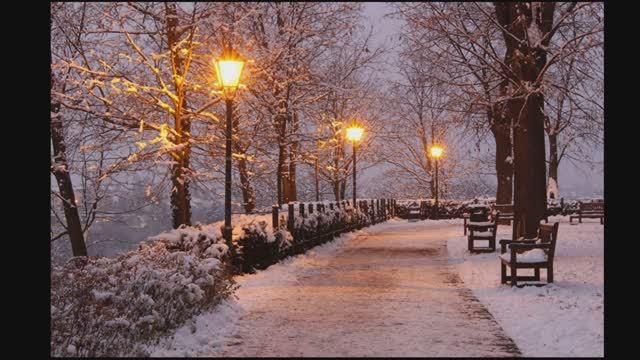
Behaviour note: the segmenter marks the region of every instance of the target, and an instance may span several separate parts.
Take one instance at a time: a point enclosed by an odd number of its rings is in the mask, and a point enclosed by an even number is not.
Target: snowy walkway
[[[455,270],[447,259],[446,239],[460,232],[460,224],[447,221],[409,223],[405,220],[380,224],[361,231],[343,244],[328,244],[283,264],[275,265],[265,271],[240,277],[239,302],[243,313],[229,332],[215,341],[204,336],[203,319],[194,324],[190,338],[199,343],[198,349],[177,345],[171,355],[213,356],[513,356],[521,353],[485,308],[461,282]]]

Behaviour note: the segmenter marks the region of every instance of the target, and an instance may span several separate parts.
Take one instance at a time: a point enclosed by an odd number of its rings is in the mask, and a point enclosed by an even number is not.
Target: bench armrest
[[[524,250],[527,249],[536,249],[534,248],[549,249],[552,245],[548,243],[540,243],[542,244],[534,243],[514,243],[509,245],[510,249]]]
[[[536,239],[531,239],[527,240],[521,239],[517,240],[505,239],[500,239],[499,242],[501,249],[501,253],[506,253],[506,247],[507,245],[520,244],[535,244]]]
[[[505,244],[520,243],[528,244],[529,243],[534,243],[534,242],[539,239],[520,240],[503,239],[499,240],[500,245],[501,244]]]

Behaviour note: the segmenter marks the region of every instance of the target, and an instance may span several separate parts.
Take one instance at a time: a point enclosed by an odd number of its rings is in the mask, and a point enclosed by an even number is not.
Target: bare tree
[[[171,197],[173,227],[191,223],[191,217],[189,185],[195,174],[190,165],[191,147],[203,139],[192,134],[192,120],[199,119],[208,122],[217,121],[217,117],[206,110],[215,103],[208,99],[206,70],[212,70],[206,60],[210,57],[199,38],[196,25],[201,17],[207,15],[207,9],[195,5],[183,8],[174,3],[156,4],[96,4],[97,12],[103,15],[102,21],[86,31],[86,40],[99,44],[99,51],[84,51],[80,60],[60,58],[58,67],[71,69],[79,74],[75,84],[80,89],[78,94],[62,97],[62,103],[67,109],[88,113],[108,124],[122,130],[123,137],[135,143],[138,148],[126,155],[117,163],[112,165],[111,169],[123,168],[140,161],[153,161],[160,156],[168,156],[172,182]]]
[[[360,5],[353,3],[261,3],[252,11],[247,11],[246,19],[248,32],[246,38],[252,44],[250,54],[256,60],[252,74],[254,79],[249,89],[250,93],[272,119],[274,139],[278,147],[277,168],[277,197],[278,203],[297,200],[296,179],[297,169],[296,165],[299,160],[301,123],[305,104],[311,104],[315,99],[308,85],[313,75],[314,67],[325,51],[330,48],[345,34],[353,29]]]
[[[496,168],[499,188],[506,189],[510,182],[510,165],[514,163],[516,212],[525,234],[529,237],[535,233],[539,219],[543,217],[546,209],[545,187],[544,114],[544,96],[547,86],[546,75],[555,64],[593,46],[591,38],[601,31],[601,21],[594,21],[588,26],[577,27],[570,19],[579,12],[595,13],[600,5],[588,3],[546,3],[525,2],[521,3],[497,3],[492,6],[486,3],[438,3],[398,5],[398,12],[409,24],[407,35],[413,37],[424,53],[431,54],[435,65],[448,75],[440,80],[458,88],[459,104],[465,105],[469,114],[479,114],[478,110],[484,108],[486,121],[496,140]],[[571,26],[576,30],[572,36],[561,39],[553,36],[560,30]],[[506,201],[509,191],[498,190],[498,197]],[[512,136],[514,150],[512,157],[508,145]],[[472,120],[478,116],[468,116]]]
[[[491,11],[490,5],[485,3],[428,3],[422,4],[407,3],[396,5],[396,14],[406,22],[402,33],[408,44],[409,52],[419,50],[418,54],[424,58],[423,62],[440,71],[433,76],[433,81],[439,82],[448,87],[451,99],[446,108],[466,119],[466,127],[480,139],[484,138],[487,128],[492,133],[495,145],[495,166],[497,181],[496,199],[498,203],[510,203],[512,198],[512,186],[513,170],[510,122],[504,115],[503,103],[497,100],[505,94],[505,83],[498,71],[498,67],[491,59],[497,57],[501,45],[495,41],[499,33],[497,28],[485,14]]]
[[[551,41],[562,26],[568,26],[570,18],[579,11],[589,11],[598,4],[582,3],[495,3],[495,13],[502,32],[506,48],[503,66],[509,83],[507,91],[509,98],[506,105],[508,113],[515,123],[514,131],[515,179],[515,213],[516,221],[522,234],[527,237],[534,237],[540,220],[546,214],[546,179],[544,135],[544,92],[545,76],[551,66],[577,52],[584,51],[592,46],[586,40],[602,31],[602,25],[599,21],[586,28],[577,30],[572,37],[561,40],[557,47],[550,47]]]
[[[70,167],[67,158],[64,122],[62,117],[60,101],[54,99],[51,104],[51,120],[50,124],[53,153],[53,160],[51,166],[51,171],[55,178],[59,189],[59,193],[51,192],[61,200],[65,216],[65,221],[61,221],[64,231],[56,235],[52,234],[51,242],[66,235],[70,240],[73,256],[88,256],[80,217],[71,177]],[[51,10],[52,16],[50,20],[52,37],[57,40],[52,42],[52,53],[60,54],[72,58],[78,56],[77,50],[69,44],[78,42],[84,25],[86,7],[74,9],[59,3],[51,3]],[[51,79],[51,93],[55,89],[61,93],[67,93],[65,78],[69,75],[69,70],[59,72],[52,68]],[[78,19],[74,29],[68,20],[69,17]]]
[[[588,162],[595,149],[603,144],[602,138],[604,121],[603,90],[603,34],[597,34],[584,39],[591,43],[584,46],[584,51],[575,51],[562,59],[549,69],[545,101],[545,129],[549,146],[548,163],[548,175],[547,198],[558,198],[558,170],[560,163],[565,157],[575,161]],[[581,29],[591,29],[595,23],[601,22],[601,9],[595,8],[588,12],[580,12],[570,15],[571,21],[569,26],[560,27],[556,36],[565,41],[577,36]],[[552,43],[552,47],[557,45]]]
[[[314,166],[317,159],[318,178],[330,184],[335,200],[344,200],[349,184],[348,180],[352,174],[353,168],[352,146],[345,137],[345,129],[353,122],[357,122],[366,129],[367,135],[358,146],[357,158],[358,168],[361,171],[373,163],[366,164],[362,160],[368,158],[373,161],[371,150],[375,145],[375,140],[383,128],[381,102],[382,96],[376,89],[380,87],[378,79],[374,75],[384,50],[371,44],[372,31],[353,34],[345,39],[342,43],[327,53],[316,79],[318,83],[318,100],[308,113],[313,120],[314,132],[312,138],[308,143],[314,158]]]

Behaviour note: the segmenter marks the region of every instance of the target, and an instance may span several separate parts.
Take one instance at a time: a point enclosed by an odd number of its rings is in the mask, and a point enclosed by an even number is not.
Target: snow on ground
[[[242,314],[243,310],[235,299],[227,299],[218,305],[213,311],[207,312],[197,316],[175,331],[172,335],[160,340],[159,344],[148,348],[151,357],[188,357],[193,356],[194,349],[205,348],[214,348],[218,346],[223,346],[226,337],[232,329],[240,314]]]
[[[408,222],[404,220],[393,220],[345,235],[339,239],[274,265],[263,271],[239,277],[238,301],[231,301],[211,313],[197,317],[194,323],[179,329],[176,335],[151,351],[151,356],[508,356],[519,355],[518,349],[486,310],[463,285],[447,258],[446,241],[458,229],[458,220]]]
[[[287,258],[263,271],[259,271],[254,274],[245,274],[235,278],[240,287],[237,293],[238,299],[229,299],[223,302],[212,311],[197,316],[193,320],[175,331],[173,335],[161,340],[160,344],[149,349],[151,357],[196,356],[195,354],[206,354],[213,349],[223,346],[226,338],[234,331],[237,321],[260,299],[255,296],[243,296],[255,288],[266,288],[288,282],[295,282],[297,273],[311,265],[318,265],[319,258],[329,256],[348,241],[360,235],[371,234],[385,230],[406,222],[406,220],[392,220],[357,231],[343,234],[332,241],[316,247],[303,254]]]
[[[435,356],[512,356],[520,354],[517,348],[486,310],[461,283],[457,274],[448,261],[446,241],[459,227],[452,222],[426,221],[396,221],[366,229],[334,249],[320,250],[255,275],[246,275],[238,292],[241,305],[245,310],[223,347],[198,349],[193,355],[218,356]]]
[[[525,356],[604,356],[604,318],[603,314],[604,286],[604,228],[597,219],[583,220],[583,224],[570,225],[568,216],[549,217],[549,223],[560,221],[554,266],[554,283],[543,287],[514,288],[500,284],[499,250],[495,253],[469,255],[466,249],[467,243],[460,226],[460,236],[449,239],[447,247],[452,261],[458,263],[457,268],[464,283],[489,310],[510,337],[514,340]],[[498,238],[510,238],[511,226],[499,226]],[[534,271],[526,269],[517,271],[525,275]],[[546,271],[541,269],[541,280],[545,280]]]
[[[513,288],[500,284],[499,253],[469,255],[466,251],[466,238],[462,234],[462,220],[420,221],[393,220],[342,236],[338,239],[276,264],[263,271],[236,277],[240,287],[237,293],[239,298],[227,300],[211,312],[202,314],[151,349],[150,356],[193,356],[265,354],[291,354],[295,355],[326,354],[391,356],[413,354],[419,356],[433,352],[439,356],[448,356],[472,348],[479,353],[491,350],[481,347],[494,342],[496,338],[477,338],[489,327],[500,339],[500,331],[511,337],[524,356],[603,356],[603,295],[603,228],[598,219],[589,219],[580,224],[570,225],[567,217],[550,217],[550,222],[560,221],[555,263],[555,283],[542,287]],[[458,295],[443,295],[464,291],[467,286],[493,316],[502,330],[489,323],[482,323],[472,317],[457,318],[465,312],[475,313],[473,301],[459,301]],[[423,260],[411,251],[420,250],[416,246],[434,246],[446,244],[449,259],[426,256]],[[464,282],[454,286],[449,282],[450,271],[457,271]],[[511,227],[500,225],[498,238],[510,238]],[[349,291],[366,291],[356,296]],[[434,274],[428,269],[441,269]],[[542,269],[541,274],[544,281],[546,274]],[[390,316],[398,322],[386,320]]]

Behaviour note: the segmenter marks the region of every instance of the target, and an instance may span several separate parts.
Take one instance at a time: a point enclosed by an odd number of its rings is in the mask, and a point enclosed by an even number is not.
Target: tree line
[[[99,221],[117,221],[118,214],[135,214],[168,201],[172,228],[193,224],[193,202],[216,208],[224,178],[224,104],[217,89],[213,62],[228,43],[250,60],[233,111],[233,147],[236,206],[250,214],[261,206],[301,200],[347,199],[352,167],[351,147],[344,137],[344,128],[357,119],[368,131],[358,151],[358,171],[377,165],[386,169],[373,188],[381,196],[433,196],[433,162],[425,153],[433,143],[445,143],[446,155],[439,163],[441,194],[471,196],[482,189],[494,191],[477,174],[496,174],[498,203],[514,202],[526,234],[530,234],[545,209],[548,191],[557,196],[558,168],[561,161],[589,161],[593,148],[602,145],[603,111],[603,5],[599,3],[394,3],[388,14],[403,23],[389,49],[374,43],[374,30],[363,25],[363,3],[276,3],[51,3],[51,7],[51,118],[52,174],[57,188],[51,187],[52,241],[69,238],[73,255],[87,255],[86,242],[91,227]],[[486,147],[496,150],[489,157]]]

